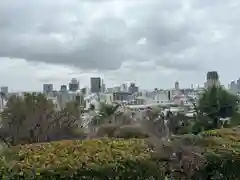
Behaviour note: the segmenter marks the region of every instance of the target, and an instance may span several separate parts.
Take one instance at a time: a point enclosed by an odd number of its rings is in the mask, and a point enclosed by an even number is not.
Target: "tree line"
[[[13,145],[29,143],[44,142],[54,141],[64,139],[77,139],[85,138],[86,136],[81,127],[82,120],[81,115],[83,112],[78,103],[74,101],[66,103],[66,107],[60,110],[56,110],[54,103],[46,98],[44,94],[27,93],[23,96],[25,97],[11,96],[8,100],[5,108],[1,115],[0,139],[9,145]],[[171,113],[168,114],[169,128],[172,134],[185,134],[190,133],[197,134],[203,131],[223,127],[227,127],[239,124],[239,115],[237,112],[237,108],[239,100],[237,96],[231,94],[221,87],[213,87],[209,89],[206,89],[200,97],[199,101],[194,105],[195,115],[193,119],[186,118],[183,114],[174,115]],[[130,113],[118,112],[120,105],[118,104],[109,105],[104,103],[100,103],[100,108],[98,113],[92,118],[89,124],[90,127],[98,127],[111,124],[108,128],[113,128],[113,125],[129,125],[133,127],[132,129],[128,127],[128,131],[136,131],[137,134],[141,131],[152,133],[155,132],[155,134],[159,139],[162,135],[162,131],[163,121],[156,121],[162,109],[158,108],[147,111],[145,115],[149,120],[142,120],[138,127],[138,132],[136,129],[136,123],[133,119]],[[223,122],[222,123],[221,118],[231,117],[231,123]],[[90,109],[94,111],[94,105]]]
[[[79,135],[79,129],[76,123],[77,121],[81,121],[80,117],[81,111],[77,102],[67,102],[66,107],[60,110],[56,110],[55,105],[52,101],[47,99],[43,94],[27,93],[23,97],[17,96],[11,96],[8,100],[6,106],[1,114],[1,120],[0,137],[7,145],[12,145],[41,142],[56,141],[56,140],[77,138]]]

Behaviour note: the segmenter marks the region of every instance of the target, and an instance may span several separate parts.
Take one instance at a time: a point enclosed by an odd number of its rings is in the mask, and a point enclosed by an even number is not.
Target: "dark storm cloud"
[[[40,61],[49,63],[64,64],[85,69],[97,69],[101,70],[118,69],[124,61],[132,60],[137,61],[146,61],[155,60],[157,65],[180,70],[189,70],[198,69],[199,55],[207,51],[201,48],[205,47],[201,43],[207,40],[204,31],[214,25],[210,22],[204,21],[204,14],[205,8],[211,8],[215,6],[221,7],[225,1],[217,3],[212,3],[206,0],[188,1],[147,0],[135,1],[130,1],[129,4],[123,1],[93,1],[62,0],[58,1],[54,0],[50,1],[44,0],[39,1],[35,0],[30,1],[2,0],[0,3],[0,57],[22,58],[31,61]],[[188,48],[199,49],[194,55],[186,53]],[[146,38],[146,43],[141,46],[136,43],[142,38]]]

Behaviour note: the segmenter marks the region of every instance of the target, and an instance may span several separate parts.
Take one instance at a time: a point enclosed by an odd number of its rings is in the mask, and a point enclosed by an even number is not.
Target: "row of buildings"
[[[232,93],[237,94],[239,94],[240,92],[240,77],[239,79],[235,81],[231,81],[231,83],[229,85],[229,89]]]
[[[97,93],[104,92],[105,90],[105,84],[103,82],[100,77],[93,77],[90,79],[91,91],[93,93]],[[68,85],[61,85],[60,90],[61,91],[70,91],[75,92],[79,90],[80,88],[80,82],[75,78],[73,78],[69,83]],[[54,84],[43,84],[43,93],[47,94],[55,91],[53,85]]]
[[[55,108],[60,110],[65,107],[66,103],[72,101],[77,101],[83,109],[89,109],[92,104],[96,106],[99,102],[103,102],[108,104],[117,103],[132,107],[136,105],[162,104],[163,105],[174,103],[179,104],[186,104],[190,103],[189,99],[194,99],[197,95],[197,91],[189,89],[173,89],[165,90],[143,91],[132,92],[114,91],[96,93],[92,93],[90,89],[86,88],[82,88],[84,89],[73,91],[66,90],[54,91],[45,93],[46,97],[51,100],[52,100],[55,105]],[[0,108],[3,109],[5,103],[2,101],[6,101],[7,98],[3,98],[1,95]],[[7,97],[13,95],[24,96],[24,93],[9,93]]]
[[[88,110],[91,104],[97,105],[100,101],[108,104],[117,103],[123,104],[127,106],[134,107],[140,107],[154,105],[160,105],[187,106],[192,104],[192,101],[196,100],[201,92],[202,92],[203,88],[199,88],[195,89],[191,88],[187,89],[181,89],[178,81],[175,82],[175,86],[173,89],[163,90],[156,89],[152,91],[140,91],[138,86],[134,83],[130,83],[130,85],[125,84],[111,88],[107,88],[100,77],[91,77],[90,82],[91,88],[83,87],[85,88],[80,88],[80,82],[76,79],[72,79],[68,85],[62,85],[58,91],[54,90],[53,84],[43,84],[43,91],[47,98],[53,101],[57,109],[61,109],[65,107],[66,103],[70,101],[77,101],[84,109]],[[205,89],[213,85],[220,85],[219,78],[217,72],[213,71],[207,73],[207,80],[205,84]],[[1,97],[0,105],[0,109],[3,109],[4,105],[3,98]],[[18,93],[17,95],[21,96],[24,93]]]
[[[92,77],[90,80],[90,88],[80,88],[80,84],[78,80],[75,78],[74,78],[69,82],[68,86],[66,85],[61,85],[60,90],[61,91],[68,91],[75,92],[81,89],[84,91],[87,90],[92,93],[96,93],[115,92],[129,92],[134,93],[139,91],[139,87],[136,86],[135,83],[130,83],[129,87],[127,84],[122,84],[122,85],[109,88],[106,88],[106,86],[103,81],[104,80],[99,77]],[[46,94],[51,93],[55,91],[53,85],[54,84],[43,84],[43,92]]]

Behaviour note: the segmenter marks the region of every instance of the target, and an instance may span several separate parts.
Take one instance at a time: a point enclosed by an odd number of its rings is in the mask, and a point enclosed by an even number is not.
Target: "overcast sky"
[[[12,91],[25,90],[42,90],[42,83],[53,83],[57,90],[61,84],[67,83],[73,77],[80,79],[81,87],[89,84],[89,77],[94,76],[104,77],[107,87],[131,81],[136,82],[143,89],[174,87],[174,81],[178,80],[181,87],[189,87],[193,84],[203,84],[205,80],[207,71],[215,70],[219,72],[220,80],[225,84],[240,77],[240,0],[234,0],[118,0],[14,0],[0,0],[0,86],[7,85]]]

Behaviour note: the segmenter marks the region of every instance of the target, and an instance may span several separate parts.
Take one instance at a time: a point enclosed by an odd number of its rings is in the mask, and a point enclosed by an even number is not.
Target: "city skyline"
[[[81,86],[89,85],[89,78],[95,76],[103,77],[107,86],[111,86],[133,81],[143,89],[164,88],[170,88],[175,81],[179,81],[181,87],[189,87],[193,84],[203,84],[205,80],[205,73],[212,70],[219,71],[221,83],[227,86],[230,81],[239,77],[238,71],[240,55],[238,48],[240,44],[239,24],[240,18],[239,4],[238,0],[220,1],[195,0],[171,1],[150,0],[132,1],[123,0],[107,1],[94,1],[62,0],[59,4],[58,0],[24,1],[9,0],[0,2],[1,21],[0,26],[0,85],[9,87],[9,91],[33,91],[42,89],[42,83],[52,83],[57,87],[68,82],[72,78],[76,78],[81,82]]]
[[[206,84],[208,80],[208,78],[212,78],[207,76],[212,73],[218,73],[215,75],[219,76],[219,73],[215,71],[210,71],[205,74],[205,81],[199,84],[193,83],[188,86],[182,86],[181,81],[177,80],[174,81],[171,86],[166,88],[162,87],[145,88],[141,87],[136,81],[131,81],[119,83],[120,84],[109,85],[105,83],[106,81],[102,77],[91,77],[90,76],[88,85],[84,84],[83,85],[82,81],[80,86],[80,81],[76,78],[72,78],[66,83],[59,84],[59,86],[56,86],[56,84],[50,82],[41,84],[41,89],[30,90],[24,89],[23,89],[19,91],[12,91],[11,87],[7,86],[0,85],[1,88],[5,89],[7,88],[9,92],[22,92],[27,91],[25,92],[35,91],[39,92],[41,91],[45,92],[49,91],[49,89],[56,91],[60,91],[62,87],[62,86],[66,86],[67,90],[71,91],[70,84],[72,84],[72,83],[77,85],[73,91],[88,87],[90,90],[91,88],[92,79],[99,79],[98,85],[100,83],[101,86],[104,85],[104,88],[114,88],[118,87],[121,89],[123,84],[124,85],[128,85],[128,87],[133,83],[137,85],[138,88],[141,88],[138,90],[149,90],[151,91],[155,89],[176,89],[196,88],[200,87],[202,88],[206,88]],[[238,79],[230,81],[228,81],[227,85],[222,83],[220,78],[219,83],[227,88],[231,90],[232,88],[233,82],[235,86],[238,81],[238,83],[240,82],[240,78],[238,78]],[[99,90],[99,92],[101,91],[102,93],[102,86]],[[101,83],[105,82],[104,83],[104,84]],[[96,83],[95,81],[94,84]],[[210,84],[212,83],[211,81]]]

